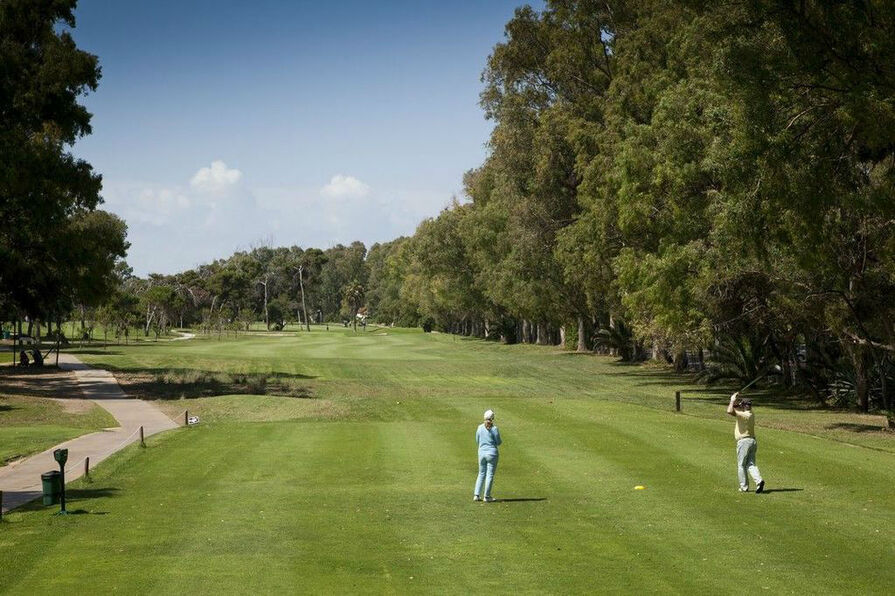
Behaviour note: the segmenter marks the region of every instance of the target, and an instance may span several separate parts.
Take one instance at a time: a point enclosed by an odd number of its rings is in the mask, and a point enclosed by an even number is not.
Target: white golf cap
[[[484,412],[484,419],[487,420],[493,420],[494,418],[494,411],[489,409]]]

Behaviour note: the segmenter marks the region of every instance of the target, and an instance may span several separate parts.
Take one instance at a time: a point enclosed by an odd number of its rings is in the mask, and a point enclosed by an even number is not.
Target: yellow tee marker
[[[634,487],[634,490],[644,490],[646,487],[642,485],[638,485]]]

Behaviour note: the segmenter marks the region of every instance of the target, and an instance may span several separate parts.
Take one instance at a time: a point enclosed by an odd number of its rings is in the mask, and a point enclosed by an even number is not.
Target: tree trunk
[[[577,352],[588,352],[588,343],[586,339],[586,328],[585,321],[584,317],[579,315],[577,321],[578,325]]]
[[[559,329],[559,344],[564,350],[566,343],[566,330],[565,325],[561,325]]]
[[[868,395],[869,391],[868,374],[866,363],[866,359],[862,349],[860,346],[855,345],[850,351],[855,372],[855,377],[856,381],[855,388],[858,408],[863,412],[869,412],[869,404]]]
[[[530,328],[530,322],[526,319],[522,319],[522,343],[531,343],[530,340],[531,335]]]
[[[880,368],[881,386],[881,399],[884,409],[888,412],[888,416],[890,427],[892,426],[893,418],[895,415],[895,409],[888,391],[886,376],[889,364],[889,359],[887,354],[884,354],[882,360]]]
[[[58,369],[59,361],[59,354],[61,345],[61,336],[62,338],[61,329],[61,318],[57,318],[56,353],[55,364]]]
[[[547,324],[542,321],[537,323],[537,345],[548,345],[549,341],[548,337]]]
[[[309,319],[306,307],[305,299],[305,295],[303,287],[303,281],[300,267],[300,273],[299,278],[302,303],[302,308],[306,325],[307,331],[310,331]]]
[[[21,320],[17,320],[14,328],[16,331],[16,338],[13,344],[13,366],[16,366],[18,363],[17,359],[20,352],[22,329]]]
[[[615,321],[613,313],[609,313],[609,319],[608,324],[610,329],[614,329],[615,325]],[[609,347],[608,351],[609,355],[614,356],[618,356],[618,348],[614,347]]]
[[[264,288],[264,311],[266,331],[270,331],[268,311],[268,282],[266,279],[264,282],[260,282]]]
[[[782,369],[781,374],[784,386],[790,387],[792,383],[792,378],[793,374],[791,366],[791,361],[787,353],[787,357],[781,359],[781,365]]]

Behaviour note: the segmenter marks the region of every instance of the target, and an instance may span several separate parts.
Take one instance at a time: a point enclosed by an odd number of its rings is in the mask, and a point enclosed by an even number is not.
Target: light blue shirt
[[[502,443],[498,427],[493,425],[490,430],[486,428],[484,422],[477,428],[475,436],[479,453],[494,454],[498,453],[497,447]]]

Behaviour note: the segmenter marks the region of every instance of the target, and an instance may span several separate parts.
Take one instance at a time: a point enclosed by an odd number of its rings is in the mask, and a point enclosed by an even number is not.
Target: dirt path
[[[85,459],[89,457],[93,466],[124,447],[139,440],[139,430],[143,426],[143,435],[147,436],[179,426],[151,402],[127,397],[113,376],[108,371],[91,368],[70,354],[62,353],[59,360],[60,368],[73,373],[82,396],[110,412],[119,423],[119,427],[91,433],[63,443],[36,455],[20,460],[0,469],[0,489],[3,493],[3,512],[7,511],[42,496],[40,474],[59,468],[53,457],[53,450],[66,447],[69,451],[65,472],[67,482],[79,478],[84,472]]]

